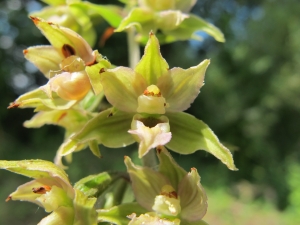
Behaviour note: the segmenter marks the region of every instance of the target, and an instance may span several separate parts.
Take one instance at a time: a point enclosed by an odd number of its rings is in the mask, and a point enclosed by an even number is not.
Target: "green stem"
[[[139,62],[140,58],[140,53],[139,42],[138,44],[135,40],[135,29],[134,27],[130,27],[127,31],[127,36],[128,48],[129,60],[129,64],[130,68],[134,69],[138,62]]]

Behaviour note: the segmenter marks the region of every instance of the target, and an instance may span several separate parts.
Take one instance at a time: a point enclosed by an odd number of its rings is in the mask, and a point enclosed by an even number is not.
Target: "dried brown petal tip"
[[[28,53],[28,49],[24,49],[23,52],[24,56],[25,55]]]
[[[34,23],[36,26],[40,21],[40,19],[36,17],[32,16],[30,16],[30,18]]]
[[[10,201],[12,198],[11,196],[8,196],[5,201],[6,202]]]
[[[10,105],[6,108],[10,109],[13,108],[17,108],[21,105],[18,103],[12,102],[14,103],[10,103]]]

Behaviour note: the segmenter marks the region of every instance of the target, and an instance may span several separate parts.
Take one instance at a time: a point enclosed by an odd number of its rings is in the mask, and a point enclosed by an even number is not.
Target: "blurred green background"
[[[211,61],[201,93],[188,111],[208,124],[225,144],[233,146],[235,162],[240,171],[234,172],[230,171],[214,157],[201,150],[190,156],[172,154],[185,169],[196,167],[202,178],[202,183],[206,188],[209,200],[208,214],[203,218],[212,225],[240,224],[244,225],[265,224],[275,225],[284,224],[300,224],[300,118],[300,2],[296,0],[239,0],[199,0],[192,12],[215,24],[225,33],[226,43],[218,43],[202,32],[203,42],[191,41],[184,41],[161,46],[162,54],[171,67],[189,68],[208,57]],[[6,109],[9,104],[21,94],[47,82],[38,70],[24,59],[22,50],[30,46],[49,43],[28,18],[27,13],[40,9],[45,5],[39,1],[27,0],[0,0],[0,6],[0,152],[0,160],[44,159],[52,161],[58,147],[63,140],[64,129],[53,126],[46,126],[39,129],[25,129],[21,124],[33,115],[33,109]],[[0,174],[0,224],[36,224],[46,215],[43,209],[29,203],[11,202],[5,203],[6,197],[20,185],[29,179],[3,170]],[[97,159],[88,150],[74,154],[73,162],[67,171],[73,183],[85,176],[107,170],[124,170],[123,155],[130,155],[136,144],[126,149],[110,149],[100,146],[104,159]],[[107,56],[113,64],[127,66],[127,57],[126,34],[117,32],[106,43],[105,47],[93,46],[102,54]],[[100,38],[108,24],[97,20],[97,31]],[[118,1],[93,1],[104,4]]]

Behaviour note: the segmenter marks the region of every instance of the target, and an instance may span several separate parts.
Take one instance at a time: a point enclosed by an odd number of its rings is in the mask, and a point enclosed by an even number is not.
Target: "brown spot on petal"
[[[76,55],[76,53],[75,49],[71,46],[67,44],[64,44],[62,47],[62,52],[65,57],[66,58],[72,55]]]
[[[85,63],[86,66],[91,66],[95,64],[96,64],[96,55],[93,55],[94,57],[92,61],[88,62]]]
[[[11,200],[12,198],[13,197],[9,196],[5,199],[5,202],[7,202]]]
[[[197,172],[197,170],[194,166],[192,169],[191,167],[191,171],[193,171]]]
[[[28,53],[28,49],[24,49],[26,50],[23,50],[23,54],[26,55]]]
[[[153,31],[151,30],[149,34],[150,37],[154,35]]]
[[[36,17],[32,16],[30,16],[30,18],[34,23],[36,26],[40,21],[40,19]]]
[[[45,185],[37,188],[32,188],[33,193],[40,194],[44,194],[52,189],[50,188],[52,187]]]
[[[112,113],[111,111],[107,117],[112,117],[113,115],[113,111]]]
[[[162,150],[162,146],[157,146],[156,151],[157,149],[158,154],[160,154]]]
[[[64,112],[64,114],[63,112],[57,120],[57,122],[58,122],[64,118],[67,114],[67,112]]]
[[[52,22],[46,22],[50,25],[54,25],[54,23]]]
[[[17,108],[21,105],[18,103],[12,102],[14,103],[10,103],[10,105],[6,108],[10,109],[13,108]]]
[[[99,72],[100,73],[101,73],[105,72],[105,68],[101,68]]]

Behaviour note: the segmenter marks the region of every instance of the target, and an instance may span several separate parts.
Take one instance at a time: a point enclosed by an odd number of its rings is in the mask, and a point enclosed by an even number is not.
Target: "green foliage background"
[[[220,202],[231,204],[229,200],[246,203],[243,207],[258,203],[246,213],[252,214],[263,207],[259,204],[268,204],[273,211],[280,210],[282,214],[295,215],[300,212],[300,165],[300,141],[299,137],[300,115],[300,6],[298,0],[247,0],[241,1],[227,0],[199,0],[192,12],[212,22],[224,32],[226,39],[226,44],[218,43],[203,33],[204,42],[193,41],[179,42],[162,46],[160,50],[172,68],[176,66],[186,68],[197,64],[205,58],[210,58],[211,61],[201,93],[188,112],[207,123],[214,131],[220,139],[234,150],[234,158],[239,171],[235,172],[230,171],[212,156],[201,150],[190,156],[174,155],[181,165],[187,169],[195,166],[202,177],[202,182],[209,190],[210,208],[217,213],[216,205]],[[9,104],[21,94],[46,82],[42,75],[23,59],[22,50],[33,45],[48,44],[46,40],[27,17],[28,12],[43,6],[42,2],[30,0],[7,0],[0,3],[0,160],[17,160],[38,158],[52,161],[56,151],[63,139],[63,129],[52,126],[47,126],[40,129],[24,129],[21,124],[33,115],[32,109],[6,109]],[[45,213],[35,205],[16,202],[4,203],[5,198],[19,185],[29,179],[4,171],[0,171],[0,212],[1,224],[37,224]],[[74,154],[74,160],[68,171],[72,182],[90,174],[113,169],[124,170],[123,156],[131,154],[136,144],[126,149],[109,149],[101,147],[104,159],[96,159],[88,150]],[[127,53],[126,34],[117,32],[106,43],[105,47],[94,46],[115,65],[127,66]],[[237,223],[227,218],[217,222],[210,213],[209,217],[216,224],[244,224],[255,224],[260,220]],[[97,26],[99,38],[108,25],[103,21],[94,21]],[[240,215],[236,209],[228,214]],[[109,0],[100,3],[117,3]],[[272,221],[268,224],[278,224]],[[287,225],[289,220],[284,220]]]

